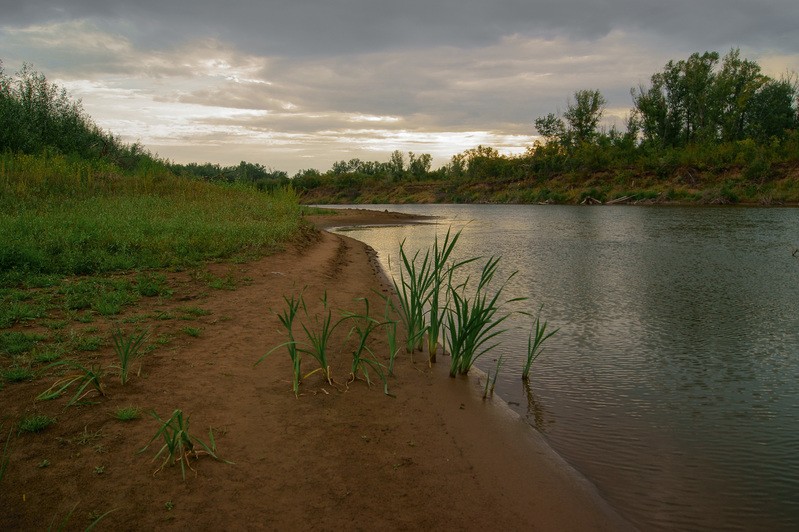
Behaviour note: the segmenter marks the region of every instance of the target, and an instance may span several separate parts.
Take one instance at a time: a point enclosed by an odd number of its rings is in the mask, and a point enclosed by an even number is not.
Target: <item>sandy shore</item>
[[[142,374],[123,387],[109,380],[108,396],[92,407],[58,409],[58,423],[43,433],[19,435],[12,440],[11,464],[0,490],[0,529],[43,529],[78,505],[70,524],[85,528],[89,513],[116,509],[101,522],[100,530],[192,529],[197,530],[623,530],[631,528],[599,495],[594,487],[557,456],[538,433],[497,400],[482,401],[476,378],[448,378],[446,360],[430,369],[421,353],[397,358],[396,377],[388,380],[392,397],[358,379],[346,386],[352,357],[344,326],[333,334],[331,368],[337,386],[329,386],[317,372],[303,382],[299,399],[291,392],[291,363],[282,348],[254,367],[257,358],[286,339],[275,313],[284,307],[282,297],[303,290],[311,316],[320,312],[324,293],[333,309],[362,311],[358,298],[388,290],[373,252],[364,243],[322,231],[297,247],[250,264],[213,266],[212,272],[240,279],[235,290],[211,290],[187,273],[173,274],[174,298],[150,303],[158,312],[171,312],[190,303],[209,311],[196,322],[203,331],[198,338],[184,337],[145,358]],[[137,455],[158,427],[149,416],[126,425],[107,414],[128,403],[167,416],[177,407],[190,414],[193,431],[206,440],[208,426],[214,427],[219,456],[236,463],[229,465],[201,456],[183,482],[178,466],[154,474],[156,446]],[[404,215],[351,210],[332,217],[310,217],[317,226],[410,222]],[[42,387],[41,383],[9,387],[0,392],[0,404],[13,416],[31,410],[32,400]],[[375,334],[372,350],[387,353],[384,334]],[[76,434],[98,434],[97,439],[82,445]],[[374,294],[372,311],[383,311]],[[314,369],[308,356],[302,369]]]

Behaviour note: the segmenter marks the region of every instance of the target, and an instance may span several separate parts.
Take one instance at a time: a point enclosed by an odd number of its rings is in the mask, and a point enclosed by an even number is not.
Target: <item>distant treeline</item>
[[[150,153],[137,143],[126,144],[98,127],[69,95],[26,64],[14,77],[5,75],[0,61],[0,152],[8,154],[57,155],[107,163],[122,171],[160,172],[209,181],[251,184],[264,191],[290,185],[312,202],[578,202],[587,198],[604,201],[627,197],[638,200],[729,202],[746,201],[771,202],[799,201],[799,86],[793,73],[774,79],[764,75],[756,62],[741,58],[738,49],[721,58],[717,52],[694,53],[687,60],[669,61],[661,72],[651,75],[650,84],[631,89],[632,106],[624,129],[600,127],[607,102],[598,89],[577,90],[561,115],[551,113],[532,122],[541,138],[520,155],[501,155],[496,149],[482,145],[453,156],[447,164],[432,170],[432,155],[394,151],[386,162],[354,160],[336,162],[329,170],[306,169],[292,175],[247,161],[231,166],[206,163],[176,164]]]

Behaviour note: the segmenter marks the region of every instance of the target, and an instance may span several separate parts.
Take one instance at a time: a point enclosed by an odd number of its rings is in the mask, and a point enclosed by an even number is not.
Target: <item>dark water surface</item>
[[[378,205],[371,208],[441,216],[438,225],[349,229],[347,234],[376,248],[386,269],[396,274],[399,242],[407,238],[407,249],[426,248],[450,226],[464,229],[457,250],[458,257],[501,255],[502,278],[517,270],[506,295],[529,297],[525,309],[535,312],[543,303],[542,317],[561,331],[546,344],[544,354],[533,364],[531,386],[524,387],[519,376],[531,319],[516,317],[501,346],[477,363],[484,370],[492,370],[499,354],[506,360],[496,391],[545,435],[554,448],[593,482],[612,504],[643,529],[704,529],[799,530],[799,252],[799,210],[767,208],[506,206],[484,205]]]

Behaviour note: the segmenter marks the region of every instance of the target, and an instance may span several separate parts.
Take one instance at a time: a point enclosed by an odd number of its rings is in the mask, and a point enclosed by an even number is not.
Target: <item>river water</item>
[[[387,271],[397,274],[399,243],[406,238],[406,250],[426,249],[450,227],[463,230],[456,252],[457,257],[501,255],[499,279],[518,271],[506,288],[506,297],[528,297],[523,309],[535,313],[542,304],[541,317],[560,331],[546,343],[541,357],[533,365],[529,387],[519,378],[532,318],[514,315],[500,346],[477,362],[480,369],[493,371],[498,355],[504,358],[496,392],[547,437],[552,447],[595,484],[606,499],[642,529],[683,529],[799,530],[799,251],[799,210],[772,208],[510,206],[502,205],[374,205],[367,208],[440,216],[436,224],[395,227],[346,228],[345,233],[374,247]]]

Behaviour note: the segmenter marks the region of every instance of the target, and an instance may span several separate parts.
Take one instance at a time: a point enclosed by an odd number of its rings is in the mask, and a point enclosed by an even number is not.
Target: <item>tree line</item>
[[[481,197],[453,195],[452,191],[466,183],[482,183],[493,189],[514,184],[534,185],[559,180],[571,187],[582,181],[596,187],[604,179],[621,179],[625,176],[651,176],[661,179],[689,176],[737,175],[748,181],[760,183],[788,176],[799,158],[799,84],[793,72],[776,79],[764,75],[760,66],[733,49],[722,58],[717,52],[693,53],[688,59],[667,62],[662,71],[652,74],[649,84],[631,88],[632,106],[623,129],[601,126],[607,101],[598,89],[577,90],[561,114],[550,113],[532,121],[539,138],[522,155],[502,155],[493,147],[479,146],[452,156],[449,162],[433,170],[431,154],[394,151],[386,161],[344,160],[335,162],[329,170],[303,169],[290,176],[286,172],[246,161],[228,167],[210,163],[176,164],[153,155],[137,143],[125,144],[112,134],[101,130],[65,90],[47,81],[45,77],[26,64],[14,77],[6,75],[0,61],[0,153],[58,154],[109,161],[123,170],[157,166],[164,171],[204,180],[251,184],[266,191],[289,185],[313,197],[337,201],[361,201],[367,196],[379,199],[382,195],[365,192],[426,184],[436,191],[435,201],[479,201]]]

